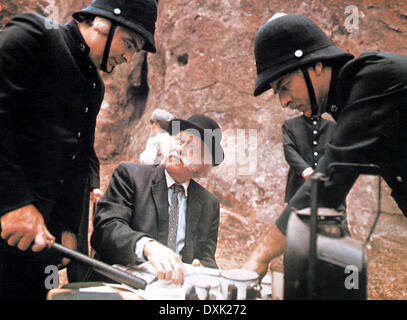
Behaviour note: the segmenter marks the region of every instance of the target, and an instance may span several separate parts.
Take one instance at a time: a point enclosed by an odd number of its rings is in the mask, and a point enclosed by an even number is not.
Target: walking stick
[[[60,254],[68,258],[73,259],[90,267],[96,272],[113,280],[137,289],[142,289],[144,290],[147,284],[145,280],[139,278],[119,269],[113,267],[105,263],[89,257],[88,256],[63,246],[55,242],[50,249],[57,251]]]
[[[145,289],[147,283],[146,281],[131,274],[121,270],[113,267],[105,263],[92,258],[86,255],[76,251],[68,248],[62,245],[54,242],[50,249],[55,251],[65,257],[75,260],[92,268],[96,272],[110,279],[129,286],[136,289]],[[1,233],[1,224],[0,226],[0,235]]]

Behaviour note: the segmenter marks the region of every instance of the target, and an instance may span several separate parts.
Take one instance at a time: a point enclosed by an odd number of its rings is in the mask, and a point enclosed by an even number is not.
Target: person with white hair
[[[221,164],[224,159],[224,152],[221,143],[222,135],[220,127],[216,121],[202,114],[194,114],[186,120],[174,119],[169,124],[169,133],[173,140],[168,153],[160,165],[143,165],[130,162],[122,162],[115,169],[106,192],[99,202],[95,216],[91,243],[99,260],[111,264],[132,265],[149,262],[156,271],[158,279],[171,281],[176,285],[181,284],[186,272],[183,263],[212,268],[217,268],[215,256],[217,244],[220,213],[220,203],[218,198],[203,187],[196,180],[207,176],[211,169]],[[93,272],[87,281],[106,281],[106,279]]]
[[[156,108],[153,112],[150,119],[151,130],[149,139],[147,141],[145,149],[140,155],[139,158],[140,163],[145,164],[160,164],[163,159],[168,152],[170,145],[170,136],[168,133],[169,126],[169,122],[174,119],[174,116],[169,112],[165,110]]]

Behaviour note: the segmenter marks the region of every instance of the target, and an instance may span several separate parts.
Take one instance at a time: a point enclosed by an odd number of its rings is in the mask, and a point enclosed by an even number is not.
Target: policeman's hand
[[[144,249],[144,254],[147,259],[152,265],[156,269],[157,273],[158,279],[163,280],[173,280],[173,283],[177,285],[181,283],[183,279],[186,272],[185,268],[179,256],[173,251],[167,247],[156,241],[150,241],[145,244]]]
[[[243,269],[253,271],[255,272],[259,275],[259,279],[262,279],[266,274],[268,270],[268,267],[269,263],[262,261],[251,259],[249,259],[244,265],[242,268]]]
[[[90,192],[90,198],[92,202],[96,202],[103,196],[103,192],[98,188],[94,189]]]
[[[314,170],[310,167],[308,168],[307,168],[303,171],[301,175],[302,175],[303,179],[306,180],[314,173]]]
[[[273,224],[269,231],[252,252],[249,258],[243,267],[243,269],[254,271],[259,275],[259,279],[262,279],[267,272],[269,264],[272,260],[282,254],[284,250],[285,244],[285,235],[281,233],[281,232],[275,224]]]
[[[25,251],[32,245],[32,251],[37,252],[42,250],[47,247],[51,247],[55,240],[48,230],[41,214],[34,206],[30,204],[15,210],[9,212],[1,217],[1,238],[8,241],[6,242],[11,246],[18,247],[20,250]]]

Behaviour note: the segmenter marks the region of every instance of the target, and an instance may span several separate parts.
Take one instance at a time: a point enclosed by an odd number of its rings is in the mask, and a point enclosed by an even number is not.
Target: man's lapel
[[[167,244],[168,236],[168,201],[168,190],[163,166],[157,166],[157,174],[155,178],[152,182],[152,186],[151,188],[154,201],[157,210],[158,218],[158,241],[164,244]]]

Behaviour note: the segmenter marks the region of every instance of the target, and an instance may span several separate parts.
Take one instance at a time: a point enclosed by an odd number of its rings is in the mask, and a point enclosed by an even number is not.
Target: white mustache
[[[192,172],[197,172],[201,170],[202,161],[195,161],[197,160],[192,158],[190,159],[189,159],[182,154],[175,151],[169,153],[169,157],[175,158],[176,159]]]

